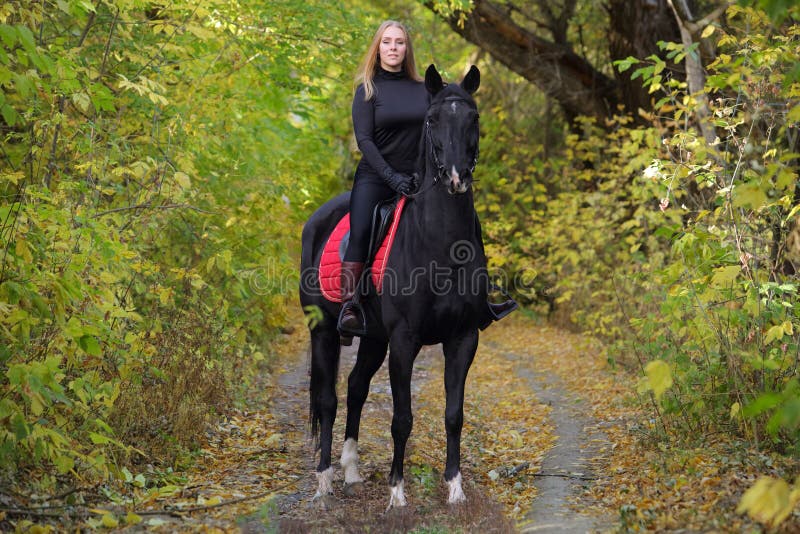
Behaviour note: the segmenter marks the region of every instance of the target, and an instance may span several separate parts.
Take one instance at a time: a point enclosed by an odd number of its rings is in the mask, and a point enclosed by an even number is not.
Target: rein
[[[429,191],[438,184],[441,179],[446,175],[447,170],[440,161],[432,138],[430,120],[427,116],[425,122],[425,129],[426,143],[430,148],[430,154],[437,171],[434,175],[433,182],[425,189],[405,196],[412,198],[419,196]],[[477,166],[480,148],[476,147],[475,155],[469,169],[471,175]],[[458,101],[463,102],[470,103],[467,99],[457,96],[451,96],[445,98],[442,103]]]

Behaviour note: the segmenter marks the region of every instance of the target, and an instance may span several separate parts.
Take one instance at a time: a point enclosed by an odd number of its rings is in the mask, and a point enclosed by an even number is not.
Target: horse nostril
[[[459,187],[461,183],[460,176],[458,172],[455,167],[454,165],[451,169],[450,176],[450,181],[451,185],[455,188]]]

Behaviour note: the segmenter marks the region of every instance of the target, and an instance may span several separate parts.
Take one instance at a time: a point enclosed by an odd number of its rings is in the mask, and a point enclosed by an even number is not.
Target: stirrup
[[[501,319],[518,308],[518,303],[511,297],[509,293],[500,286],[496,284],[492,283],[490,289],[493,291],[499,291],[506,299],[504,302],[495,304],[490,302],[488,304],[490,312],[496,321]]]
[[[484,319],[483,323],[479,325],[479,329],[483,330],[496,321],[498,321],[508,315],[519,307],[518,303],[501,287],[492,283],[490,287],[490,291],[499,291],[502,295],[506,297],[506,301],[499,303],[492,303],[487,301],[488,316]]]
[[[510,298],[502,303],[488,303],[489,310],[492,316],[494,321],[498,321],[512,312],[518,308],[518,303],[514,299]]]
[[[359,305],[351,301],[344,303],[340,311],[337,323],[337,328],[340,334],[340,337],[364,336],[367,334],[366,327],[366,316],[363,308]],[[360,328],[351,328],[343,325],[343,317],[346,310],[351,309],[360,318]]]

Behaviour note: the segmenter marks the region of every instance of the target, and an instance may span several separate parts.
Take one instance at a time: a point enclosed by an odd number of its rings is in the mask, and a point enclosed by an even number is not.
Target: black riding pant
[[[350,200],[350,235],[349,242],[343,261],[354,262],[365,262],[367,259],[373,213],[377,204],[381,201],[393,198],[397,193],[387,186],[380,177],[368,174],[356,173]]]

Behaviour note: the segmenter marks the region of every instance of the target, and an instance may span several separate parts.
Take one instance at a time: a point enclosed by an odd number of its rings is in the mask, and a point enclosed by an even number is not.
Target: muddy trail
[[[452,506],[447,504],[447,488],[442,475],[445,459],[443,359],[440,346],[425,347],[416,360],[412,382],[414,427],[407,449],[405,477],[408,507],[386,511],[389,495],[387,479],[392,451],[390,424],[393,409],[386,362],[373,379],[363,414],[359,445],[360,469],[366,483],[357,495],[346,495],[338,461],[343,443],[347,376],[355,360],[357,346],[343,348],[337,389],[340,407],[334,430],[335,493],[333,505],[326,510],[310,501],[317,487],[313,472],[317,459],[308,432],[308,361],[307,336],[303,331],[291,335],[294,348],[278,363],[269,377],[252,389],[249,408],[221,423],[211,435],[200,459],[179,492],[148,503],[153,510],[135,530],[161,531],[298,532],[589,532],[608,530],[612,523],[589,503],[587,489],[594,483],[605,445],[603,433],[589,431],[594,424],[585,405],[566,389],[553,373],[539,368],[535,347],[525,351],[507,344],[507,336],[515,330],[485,331],[467,383],[462,448],[462,471],[467,504]]]

